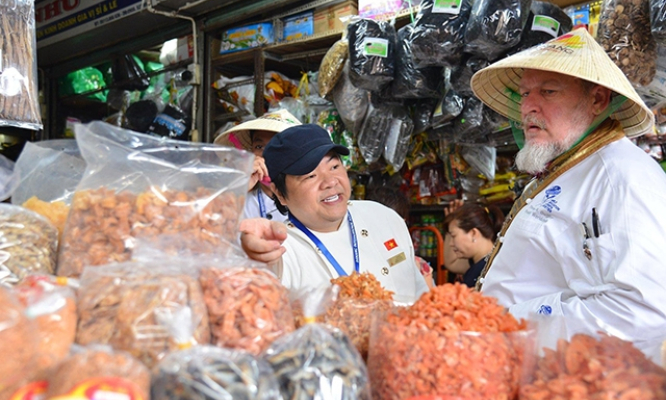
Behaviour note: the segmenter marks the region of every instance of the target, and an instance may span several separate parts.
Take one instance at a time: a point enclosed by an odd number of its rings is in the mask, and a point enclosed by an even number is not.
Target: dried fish
[[[336,328],[318,324],[308,324],[294,332],[275,341],[264,353],[264,358],[273,368],[284,399],[301,400],[321,399],[334,400],[345,400],[370,399],[369,383],[366,368],[360,355],[346,335]]]
[[[151,388],[151,399],[157,400],[281,400],[278,384],[269,365],[264,361],[245,351],[227,349],[210,346],[198,346],[171,354],[158,364]]]

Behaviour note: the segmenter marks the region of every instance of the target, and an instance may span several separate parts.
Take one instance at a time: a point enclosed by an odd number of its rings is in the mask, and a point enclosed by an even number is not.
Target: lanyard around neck
[[[263,192],[261,188],[257,188],[257,198],[259,206],[260,216],[262,218],[266,218],[267,216],[266,208],[265,203],[263,197]]]
[[[289,220],[313,242],[335,269],[339,276],[346,276],[348,275],[322,242],[306,227],[294,216],[289,212]],[[359,274],[360,262],[357,238],[353,220],[349,211],[347,213],[347,220],[349,225],[354,258],[354,263],[355,271]]]

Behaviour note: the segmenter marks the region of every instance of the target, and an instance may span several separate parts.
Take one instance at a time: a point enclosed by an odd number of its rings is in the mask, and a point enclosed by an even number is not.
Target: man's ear
[[[608,106],[610,102],[611,94],[611,90],[605,87],[600,85],[596,85],[591,91],[591,95],[593,99],[593,105],[592,109],[595,116],[600,115]]]
[[[285,198],[277,189],[276,185],[272,182],[271,181],[270,188],[271,190],[275,195],[282,205],[286,205]]]

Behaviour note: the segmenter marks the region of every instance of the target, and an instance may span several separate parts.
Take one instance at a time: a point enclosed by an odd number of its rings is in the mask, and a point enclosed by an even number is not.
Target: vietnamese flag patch
[[[385,248],[390,251],[391,250],[398,247],[396,242],[395,239],[391,239],[385,242],[384,243]]]

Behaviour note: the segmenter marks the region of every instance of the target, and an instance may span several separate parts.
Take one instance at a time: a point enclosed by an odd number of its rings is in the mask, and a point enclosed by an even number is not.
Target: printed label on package
[[[559,32],[560,24],[558,21],[550,17],[543,15],[535,15],[533,20],[532,27],[531,31],[538,31],[546,33],[552,35],[553,37],[557,37]]]
[[[432,11],[434,13],[442,13],[458,15],[460,11],[462,0],[435,0]]]
[[[377,38],[365,38],[362,44],[363,51],[363,55],[368,56],[377,56],[385,58],[388,56],[388,47],[389,43],[387,39]]]

